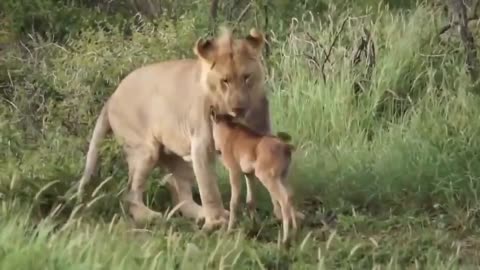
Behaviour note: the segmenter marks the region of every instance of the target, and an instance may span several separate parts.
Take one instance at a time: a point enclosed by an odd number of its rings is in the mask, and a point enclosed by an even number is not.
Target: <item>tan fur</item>
[[[82,197],[84,187],[90,180],[97,162],[99,143],[110,129],[123,147],[127,158],[130,190],[128,198],[131,202],[130,213],[137,222],[161,216],[143,204],[143,195],[148,175],[155,166],[162,165],[172,174],[167,184],[175,204],[185,201],[180,210],[184,216],[198,220],[205,218],[204,228],[225,224],[229,213],[223,207],[213,166],[214,156],[211,129],[209,118],[209,106],[214,105],[222,112],[237,116],[245,120],[248,125],[261,132],[270,130],[268,103],[264,89],[264,71],[260,60],[264,39],[262,34],[253,29],[246,38],[233,38],[231,32],[225,30],[220,37],[207,40],[199,39],[193,48],[198,59],[173,60],[149,65],[136,69],[124,78],[103,108],[97,121],[91,140],[87,156],[85,170],[77,191],[78,198]],[[202,208],[193,201],[191,190],[196,178],[202,202]],[[191,162],[187,162],[180,157],[191,155]],[[168,149],[167,154],[163,149]]]
[[[223,165],[228,169],[229,173],[231,189],[230,212],[230,217],[228,226],[228,230],[232,229],[236,221],[236,214],[239,202],[239,198],[241,186],[240,174],[254,174],[267,189],[271,197],[275,214],[281,216],[283,223],[283,243],[287,242],[289,231],[290,221],[292,221],[292,225],[295,231],[297,228],[297,215],[303,215],[295,211],[292,201],[292,192],[288,183],[287,177],[291,160],[291,156],[294,146],[288,143],[290,136],[282,132],[278,134],[279,136],[260,134],[239,123],[234,122],[234,118],[226,114],[218,114],[212,109],[211,116],[213,124],[213,135],[215,148],[220,155]],[[250,189],[252,183],[247,182],[247,191],[253,199],[253,193]]]

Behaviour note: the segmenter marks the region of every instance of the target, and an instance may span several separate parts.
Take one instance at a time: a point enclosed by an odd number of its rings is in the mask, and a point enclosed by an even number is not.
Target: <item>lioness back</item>
[[[190,144],[185,144],[189,139],[190,134],[189,119],[197,114],[191,109],[198,107],[195,102],[199,100],[197,96],[201,94],[198,85],[200,68],[197,60],[189,59],[175,60],[152,64],[136,69],[124,78],[108,102],[108,115],[112,128],[117,131],[120,137],[137,138],[138,141],[146,141],[152,144],[166,144],[173,153],[184,155],[190,153]]]
[[[125,77],[120,83],[115,92],[111,95],[111,100],[117,100],[123,97],[135,97],[134,100],[145,99],[150,100],[155,97],[157,90],[162,93],[162,100],[178,100],[178,95],[188,95],[196,90],[191,88],[192,84],[198,83],[200,72],[198,61],[194,59],[184,59],[182,60],[172,60],[164,62],[150,64],[134,70]],[[184,98],[180,100],[186,101]]]

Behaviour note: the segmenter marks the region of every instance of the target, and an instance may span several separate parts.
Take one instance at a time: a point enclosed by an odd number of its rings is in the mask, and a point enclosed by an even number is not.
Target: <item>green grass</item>
[[[100,170],[89,192],[97,189],[89,207],[80,210],[62,196],[78,180],[84,165],[87,143],[100,108],[122,78],[133,69],[144,64],[174,58],[192,56],[192,43],[207,30],[204,21],[189,14],[176,21],[158,20],[156,26],[147,22],[137,23],[127,36],[122,27],[113,26],[108,29],[86,28],[63,43],[35,36],[10,46],[0,54],[0,205],[0,269],[364,269],[470,269],[479,264],[479,224],[480,136],[480,97],[474,92],[464,65],[464,52],[455,31],[445,37],[438,37],[438,29],[447,21],[442,13],[429,5],[419,5],[411,9],[388,8],[382,5],[367,9],[341,10],[333,6],[319,18],[301,16],[288,27],[278,24],[271,34],[271,54],[268,60],[268,80],[274,129],[290,132],[297,147],[291,177],[300,209],[308,214],[307,220],[289,251],[277,247],[279,224],[273,221],[266,192],[260,189],[260,224],[255,225],[243,217],[236,233],[228,235],[220,231],[208,235],[198,230],[193,222],[176,216],[162,223],[136,231],[126,215],[119,195],[126,186],[127,171],[120,148],[111,138],[102,145]],[[371,31],[376,49],[376,64],[369,78],[364,61],[352,67],[351,57],[364,27]],[[163,212],[170,207],[169,194],[158,182],[164,172],[157,170],[150,177],[146,203]],[[321,64],[342,22],[348,18],[325,68],[325,83],[320,69],[309,59],[313,56]],[[221,189],[226,203],[230,195],[225,170],[219,167]],[[328,211],[337,214],[336,224],[322,227],[320,220]],[[364,92],[354,94],[353,84],[361,80]]]
[[[190,223],[180,218],[174,218],[153,228],[136,229],[121,215],[108,220],[73,218],[66,222],[58,222],[58,217],[52,216],[39,220],[28,217],[29,211],[12,204],[3,203],[1,215],[0,269],[193,269],[390,269],[469,269],[478,264],[479,239],[474,236],[478,231],[476,227],[465,228],[466,224],[449,215],[431,219],[424,217],[390,217],[383,219],[376,217],[350,213],[339,216],[337,229],[313,227],[301,231],[289,251],[277,245],[279,225],[272,222],[263,223],[261,231],[245,222],[240,228],[230,234],[220,231],[209,234],[200,231]]]

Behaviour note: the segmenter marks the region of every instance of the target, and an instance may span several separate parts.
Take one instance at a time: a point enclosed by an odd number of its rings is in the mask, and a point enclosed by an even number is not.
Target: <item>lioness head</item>
[[[235,117],[244,117],[253,105],[258,103],[264,95],[264,76],[263,67],[261,63],[261,52],[265,41],[263,34],[253,29],[247,37],[238,39],[234,39],[231,32],[227,29],[223,29],[223,33],[218,37],[213,39],[199,39],[194,47],[194,51],[202,64],[202,78],[203,88],[208,91],[208,95],[213,104],[216,106],[220,113],[229,114]]]

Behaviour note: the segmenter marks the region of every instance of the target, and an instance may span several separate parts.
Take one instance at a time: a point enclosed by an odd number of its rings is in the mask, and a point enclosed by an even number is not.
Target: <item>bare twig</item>
[[[236,21],[235,26],[235,27],[238,26],[243,19],[244,17],[248,12],[252,4],[251,2],[246,5],[246,6],[242,11]]]
[[[308,32],[306,32],[306,34],[309,38],[310,40],[316,43],[318,41]]]
[[[322,52],[324,56],[326,56],[326,52],[324,46],[317,41],[309,32],[305,32],[308,38],[322,49]],[[319,67],[320,69],[320,66]]]
[[[371,78],[371,75],[376,62],[376,55],[374,43],[371,37],[369,30],[365,28],[363,28],[364,35],[363,35],[358,43],[357,49],[354,51],[352,59],[352,65],[357,65],[361,60],[361,55],[364,54],[366,59],[367,65],[367,71],[366,76],[368,80]],[[357,93],[363,88],[359,82],[355,82],[353,88],[354,86],[354,92]]]
[[[348,17],[346,18],[345,18],[339,30],[334,37],[334,38],[331,45],[330,44],[329,50],[328,50],[323,63],[322,62],[321,71],[323,80],[326,84],[326,76],[324,71],[326,62],[329,61],[330,56],[335,45],[338,39],[346,24],[346,23],[349,19],[349,17]]]
[[[237,1],[233,1],[233,2],[230,8],[228,16],[228,21],[233,20],[235,9],[236,11],[237,7],[242,1],[238,0]]]
[[[363,35],[358,43],[357,49],[354,52],[352,59],[352,64],[354,65],[358,64],[361,60],[361,56],[362,54],[365,50],[367,46],[368,42],[368,41]]]
[[[307,54],[308,53],[304,53],[304,55],[307,59],[308,60],[312,62],[313,62],[316,67],[316,68],[321,69],[321,65],[320,65],[318,60],[316,56]]]
[[[442,27],[439,32],[439,35],[441,35],[443,34],[453,27],[458,26],[461,24],[458,22],[452,22]],[[472,22],[470,21],[475,21],[479,19],[478,15],[475,15],[467,19],[467,23]]]
[[[270,54],[269,36],[268,33],[269,22],[268,5],[268,1],[264,1],[264,5],[263,5],[265,16],[265,35],[266,43],[265,47],[266,57],[268,58]]]

